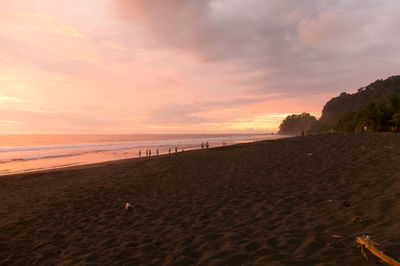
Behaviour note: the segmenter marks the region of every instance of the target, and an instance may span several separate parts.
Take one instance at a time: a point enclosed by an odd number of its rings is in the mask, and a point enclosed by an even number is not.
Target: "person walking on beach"
[[[177,147],[175,145],[175,153],[179,152],[178,151]]]
[[[147,158],[149,154],[148,153],[148,149],[146,149],[146,156]]]
[[[202,142],[201,147],[203,150],[204,148],[204,142]]]
[[[171,154],[171,147],[169,147],[169,154]]]
[[[141,150],[139,150],[139,155],[138,153],[140,159],[141,155]]]
[[[151,155],[151,149],[149,149],[149,158]]]
[[[206,149],[210,148],[209,147],[209,143],[207,141],[205,145]]]
[[[157,157],[159,154],[159,149],[157,148],[156,153]]]

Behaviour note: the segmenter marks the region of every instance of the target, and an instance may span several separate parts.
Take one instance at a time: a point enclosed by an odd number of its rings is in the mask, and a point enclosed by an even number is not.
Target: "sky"
[[[276,132],[281,121],[289,114],[307,112],[319,117],[325,102],[343,92],[352,92],[376,80],[399,74],[400,64],[400,0],[147,0],[0,0],[0,134],[62,133],[253,133]]]

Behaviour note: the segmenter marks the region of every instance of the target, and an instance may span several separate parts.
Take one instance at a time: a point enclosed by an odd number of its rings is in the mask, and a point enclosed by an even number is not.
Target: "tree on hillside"
[[[336,129],[340,131],[353,132],[363,132],[365,126],[368,132],[386,132],[391,131],[398,132],[400,129],[400,97],[396,94],[387,98],[386,102],[381,102],[371,101],[365,104],[358,109],[354,112],[349,112],[337,123]]]
[[[285,135],[297,135],[301,134],[302,130],[304,132],[310,131],[309,130],[313,124],[317,121],[315,117],[310,115],[309,113],[303,113],[299,115],[295,114],[288,116],[283,120],[279,127],[280,129],[278,134]]]
[[[365,108],[368,103],[373,102],[377,105],[388,103],[388,98],[390,98],[393,103],[392,109],[398,109],[400,104],[400,100],[398,96],[392,96],[400,94],[400,75],[390,77],[384,80],[377,80],[365,87],[360,88],[356,93],[351,94],[343,92],[338,96],[333,98],[326,103],[322,111],[322,115],[319,121],[328,128],[338,128],[338,121],[344,120],[348,121],[349,113],[357,113],[361,108]],[[379,108],[374,107],[376,112],[379,109]]]

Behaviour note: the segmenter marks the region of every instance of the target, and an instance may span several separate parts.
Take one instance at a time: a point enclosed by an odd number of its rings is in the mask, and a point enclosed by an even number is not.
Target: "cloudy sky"
[[[375,80],[397,74],[400,67],[400,0],[154,0],[0,0],[0,133],[135,133],[222,132],[267,132],[276,131],[282,119],[288,114],[306,112],[319,116],[326,101],[344,91],[353,92]]]

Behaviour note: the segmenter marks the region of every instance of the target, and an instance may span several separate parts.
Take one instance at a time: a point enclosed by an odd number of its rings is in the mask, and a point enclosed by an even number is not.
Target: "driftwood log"
[[[380,250],[376,247],[380,246],[374,241],[373,241],[369,235],[364,235],[356,238],[356,241],[361,249],[362,254],[366,257],[365,249],[367,249],[373,254],[382,260],[390,265],[396,266],[400,266],[400,263],[385,254]]]

